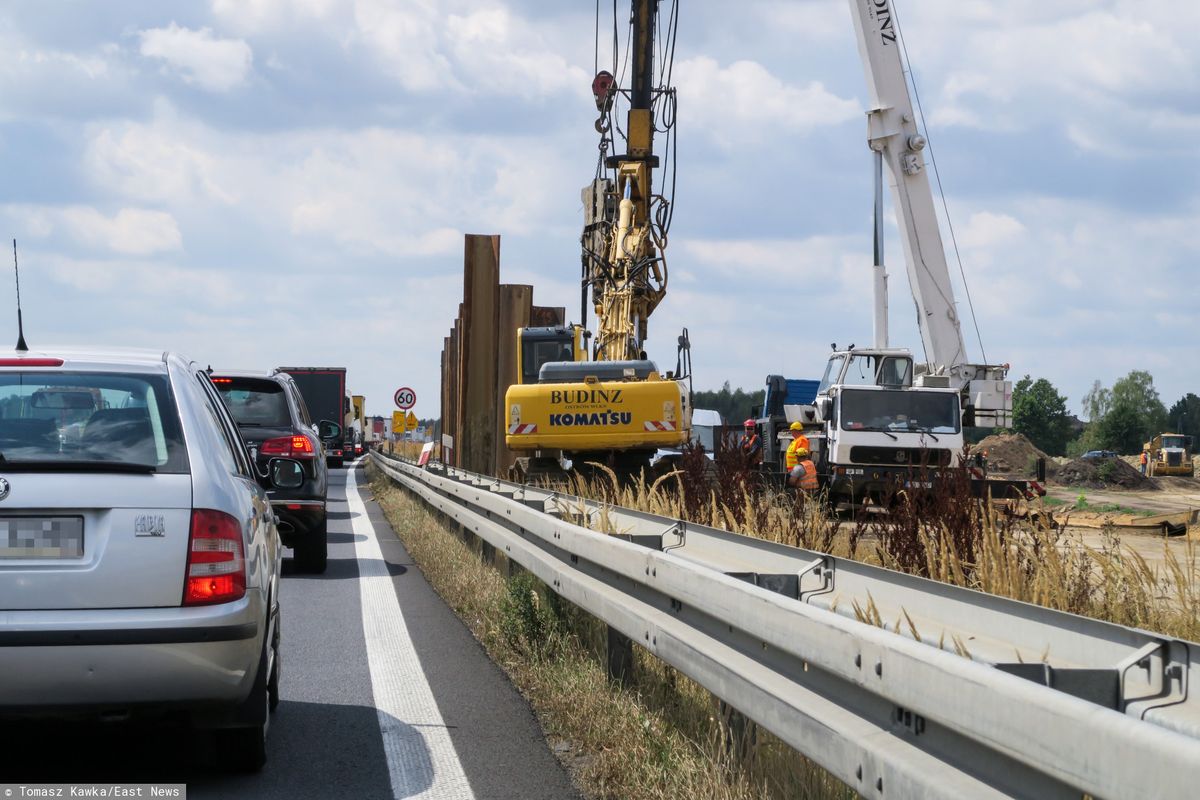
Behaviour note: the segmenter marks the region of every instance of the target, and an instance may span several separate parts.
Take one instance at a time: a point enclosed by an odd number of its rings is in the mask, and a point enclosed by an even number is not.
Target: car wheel
[[[327,520],[322,520],[319,526],[311,532],[305,540],[297,543],[295,548],[296,558],[299,567],[306,572],[320,575],[326,571],[328,546],[327,539]]]
[[[255,721],[245,726],[217,731],[217,740],[219,763],[234,772],[253,773],[261,770],[267,760],[266,743],[270,722],[271,694],[268,688],[269,681],[265,673],[267,669],[267,651],[264,647],[255,681],[250,694],[243,703],[240,713]]]
[[[281,616],[277,611],[275,625],[275,634],[273,638],[273,666],[267,686],[269,700],[268,711],[274,713],[280,703],[280,690],[282,663],[281,638]]]

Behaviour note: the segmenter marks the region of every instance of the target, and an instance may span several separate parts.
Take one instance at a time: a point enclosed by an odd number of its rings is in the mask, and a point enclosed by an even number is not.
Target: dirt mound
[[[971,447],[971,455],[986,451],[989,474],[1027,477],[1034,477],[1036,473],[1036,463],[1039,458],[1046,458],[1048,478],[1054,476],[1060,466],[1054,460],[1039,449],[1023,434],[992,434]]]
[[[1140,474],[1138,469],[1130,465],[1120,458],[1098,458],[1094,459],[1076,459],[1061,467],[1056,477],[1056,482],[1064,485],[1098,489],[1154,490],[1160,489],[1154,480]]]

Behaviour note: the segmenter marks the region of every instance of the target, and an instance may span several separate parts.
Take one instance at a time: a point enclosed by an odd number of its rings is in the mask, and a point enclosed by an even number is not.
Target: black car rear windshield
[[[292,426],[291,416],[283,386],[271,379],[263,378],[214,377],[213,381],[237,423],[243,426],[288,428]]]
[[[123,470],[187,473],[188,464],[179,417],[166,375],[106,373],[28,371],[0,371],[0,469],[73,470]]]

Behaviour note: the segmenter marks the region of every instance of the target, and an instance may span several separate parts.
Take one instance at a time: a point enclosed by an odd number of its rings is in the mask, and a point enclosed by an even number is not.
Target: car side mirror
[[[341,435],[343,427],[329,420],[321,420],[318,425],[318,432],[321,439],[335,439]]]
[[[299,461],[293,459],[275,458],[270,461],[268,467],[271,482],[274,487],[280,489],[296,489],[303,485],[305,478],[303,468]]]

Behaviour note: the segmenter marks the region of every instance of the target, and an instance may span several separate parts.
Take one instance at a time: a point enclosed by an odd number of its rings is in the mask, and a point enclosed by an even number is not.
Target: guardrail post
[[[634,665],[632,640],[610,626],[607,630],[607,654],[606,663],[608,677],[624,686],[629,686],[632,682]]]
[[[482,562],[489,566],[495,567],[496,557],[496,551],[494,546],[485,539],[480,538],[480,554]]]
[[[720,716],[724,750],[727,755],[737,763],[744,763],[753,755],[757,742],[757,724],[750,720],[741,712],[722,700],[718,700],[718,707]]]

